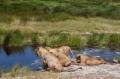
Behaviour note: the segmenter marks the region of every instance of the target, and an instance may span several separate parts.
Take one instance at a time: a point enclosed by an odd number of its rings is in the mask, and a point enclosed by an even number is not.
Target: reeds
[[[0,77],[2,77],[2,70],[0,68]]]
[[[19,64],[15,64],[13,68],[11,70],[11,76],[14,77],[17,73],[17,71]]]
[[[112,34],[110,35],[109,44],[112,45],[120,45],[120,34]]]
[[[31,70],[29,69],[27,69],[29,68],[25,66],[21,67],[20,66],[19,64],[15,64],[11,69],[10,72],[9,72],[11,77],[20,76],[24,76],[30,74]]]
[[[42,34],[42,35],[38,33],[25,33],[27,32],[23,33],[19,32],[19,30],[16,30],[16,31],[6,34],[5,39],[4,37],[3,45],[6,46],[20,46],[27,45],[40,44],[45,46],[47,46],[45,45],[54,47],[66,45],[73,46],[88,46],[86,45],[91,46],[109,46],[113,45],[118,46],[120,45],[120,34],[115,34],[105,33],[97,34],[99,33],[94,33],[90,35],[72,35],[63,33],[59,31],[51,31],[45,34]]]

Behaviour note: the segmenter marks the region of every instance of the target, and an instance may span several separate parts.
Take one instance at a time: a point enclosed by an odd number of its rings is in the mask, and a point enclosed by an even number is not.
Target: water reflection
[[[3,48],[7,56],[13,55],[14,53],[14,55],[17,54],[24,54],[25,52],[24,51],[24,47],[12,46],[14,47],[4,46]]]
[[[38,59],[40,59],[40,57],[37,57],[34,53],[34,48],[32,46],[29,46],[25,47],[11,47],[7,48],[9,47],[5,48],[6,47],[0,48],[0,68],[9,68],[14,67],[12,66],[16,63],[19,63],[20,65],[21,66],[25,66],[23,65],[27,66],[31,66],[29,65],[34,62],[35,59],[36,61],[36,57]]]

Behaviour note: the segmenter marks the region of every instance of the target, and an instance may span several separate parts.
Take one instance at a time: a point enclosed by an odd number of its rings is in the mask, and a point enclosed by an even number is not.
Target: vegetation
[[[1,43],[5,46],[17,46],[30,45],[37,44],[50,46],[55,47],[64,45],[75,46],[112,46],[110,45],[120,46],[120,34],[116,34],[112,33],[114,34],[106,33],[107,34],[103,33],[100,34],[96,33],[95,33],[88,35],[72,35],[63,33],[56,31],[51,31],[44,34],[34,33],[22,33],[18,31],[14,31],[12,34],[12,32],[5,35],[7,36],[3,36],[6,38],[3,39],[3,43]],[[20,33],[15,33],[18,32]]]
[[[70,19],[74,19],[74,17],[82,16],[86,18],[91,17],[101,17],[115,19],[120,19],[120,3],[116,2],[116,0],[83,0],[50,0],[17,0],[4,0],[0,1],[0,22],[4,22],[9,24],[15,20],[17,18],[21,20],[19,21],[25,25],[27,21],[39,21],[37,22],[44,21],[64,21]]]
[[[16,79],[20,78],[25,79],[29,79],[33,78],[40,79],[38,78],[44,79],[42,78],[48,79],[52,78],[53,79],[57,79],[55,78],[60,79],[66,79],[66,77],[58,73],[54,72],[48,72],[50,71],[46,72],[42,72],[42,71],[35,72],[31,70],[26,66],[20,67],[20,65],[19,64],[15,64],[10,70],[4,73],[4,71],[1,75],[1,78],[3,79],[7,79],[5,78],[10,79],[15,78]]]
[[[23,76],[31,74],[29,73],[32,72],[27,66],[20,67],[20,65],[19,64],[15,64],[13,67],[5,72],[2,73],[1,77],[2,77],[6,76],[7,78],[7,76],[10,77]]]
[[[28,70],[28,68],[26,67],[21,67],[21,69],[18,65],[14,64],[16,65],[11,69],[11,71],[6,73],[2,73],[2,75],[1,79],[22,79],[20,78],[25,79],[45,79],[43,78],[48,79],[57,79],[55,78],[60,79],[76,79],[80,78],[85,79],[87,78],[92,79],[98,79],[102,76],[99,76],[95,74],[89,74],[82,76],[83,75],[77,76],[73,73],[71,74],[73,75],[67,75],[55,72],[51,71],[50,71],[43,72],[39,71],[36,72]],[[104,78],[106,78],[111,79],[116,78],[116,77],[112,75],[109,75]],[[14,75],[13,73],[14,71]],[[11,74],[12,72],[12,76]]]
[[[0,68],[0,77],[2,77],[2,72]]]
[[[14,46],[18,45],[21,46],[26,45],[39,44],[51,46],[59,46],[64,45],[75,46],[79,46],[96,45],[100,46],[115,45],[120,45],[120,40],[119,42],[120,36],[119,30],[120,20],[120,3],[119,3],[115,0],[73,0],[41,0],[2,0],[0,3],[0,45],[9,46]]]
[[[118,61],[119,64],[120,62],[120,57],[119,57],[114,58]]]

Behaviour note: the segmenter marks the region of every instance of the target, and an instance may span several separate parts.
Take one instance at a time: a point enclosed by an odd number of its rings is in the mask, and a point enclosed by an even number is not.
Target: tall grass
[[[20,76],[18,75],[23,76],[30,74],[31,71],[32,70],[28,69],[28,67],[24,66],[25,67],[20,67],[19,64],[15,64],[11,69],[10,74],[11,77]]]
[[[26,25],[27,22],[32,20],[37,21],[62,21],[70,19],[74,19],[74,17],[83,16],[88,18],[89,17],[102,17],[116,19],[120,19],[120,3],[117,3],[112,0],[113,1],[109,0],[79,0],[81,1],[77,0],[73,1],[74,0],[65,1],[67,0],[51,0],[53,1],[47,0],[42,0],[44,1],[36,0],[26,0],[18,1],[20,0],[14,1],[16,0],[12,1],[4,0],[6,1],[1,1],[0,6],[0,22],[8,23],[9,24],[14,21],[15,18],[19,18],[21,23],[24,25]],[[33,18],[35,19],[32,19]]]
[[[116,57],[115,59],[120,63],[120,57]]]
[[[116,34],[112,33],[114,34],[106,33],[94,33],[90,35],[72,35],[64,33],[63,33],[60,31],[51,31],[44,34],[38,33],[22,33],[18,30],[16,30],[7,34],[6,35],[4,38],[3,45],[6,46],[20,46],[27,45],[40,44],[45,46],[47,46],[45,45],[54,47],[66,45],[73,46],[88,46],[86,45],[91,46],[105,46],[114,45],[119,46],[120,44],[120,34]]]
[[[14,77],[17,73],[17,71],[19,64],[15,64],[13,68],[11,70],[11,76]]]
[[[119,46],[120,44],[120,40],[119,42],[120,36],[120,34],[107,34],[101,33],[103,34],[95,34],[97,33],[94,34],[89,36],[88,39],[87,44],[90,45],[104,46],[115,45],[115,46]]]
[[[104,46],[108,45],[108,42],[110,38],[110,34],[106,34],[103,33],[98,35],[99,36],[99,40],[98,38],[99,44],[98,42],[99,46]]]
[[[0,77],[2,77],[2,70],[0,68]]]
[[[109,44],[112,45],[117,45],[115,44],[120,45],[120,34],[112,34],[110,35]]]

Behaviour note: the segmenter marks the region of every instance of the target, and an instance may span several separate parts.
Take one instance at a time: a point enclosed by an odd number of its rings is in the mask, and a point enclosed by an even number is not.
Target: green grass
[[[2,77],[2,70],[0,68],[0,77]]]
[[[118,58],[114,58],[120,63],[120,57],[116,57]]]
[[[11,76],[13,77],[17,74],[18,66],[20,65],[17,64],[15,65],[14,66],[11,70]]]
[[[0,21],[1,23],[5,23],[9,24],[14,21],[15,18],[19,18],[21,22],[24,26],[26,23],[27,22],[32,20],[41,22],[42,21],[48,21],[52,22],[69,20],[70,19],[74,19],[74,17],[82,16],[86,18],[91,17],[101,17],[115,19],[120,19],[120,3],[114,1],[108,0],[79,0],[81,1],[77,0],[73,1],[73,0],[42,0],[44,1],[36,0],[16,0],[18,1],[12,0],[5,0],[0,2]]]
[[[42,0],[44,1],[38,0],[8,0],[4,0],[0,2],[0,45],[5,45],[14,46],[19,45],[19,46],[35,44],[37,43],[45,45],[54,46],[68,45],[73,46],[77,46],[96,45],[102,46],[107,45],[112,45],[116,44],[119,45],[120,43],[119,39],[120,39],[119,35],[120,27],[120,3],[117,2],[113,0],[73,0]],[[101,34],[96,34],[99,33]],[[92,34],[94,35],[89,35]]]
[[[30,69],[27,68],[29,67],[23,66],[25,67],[20,67],[19,64],[15,64],[11,69],[9,73],[11,77],[20,76],[18,75],[23,76],[27,75],[31,72]]]
[[[116,45],[120,45],[120,34],[111,34],[110,37],[109,44],[113,45],[118,44]]]
[[[88,35],[81,34],[79,35],[72,35],[68,33],[68,34],[65,33],[61,31],[50,31],[43,34],[41,33],[31,33],[23,32],[23,33],[19,30],[15,30],[15,31],[8,33],[4,34],[6,35],[1,36],[1,40],[4,42],[1,42],[2,45],[7,46],[20,46],[29,45],[38,44],[48,46],[56,47],[65,45],[74,46],[113,46],[111,45],[119,46],[120,44],[120,34],[114,33],[95,33]]]

